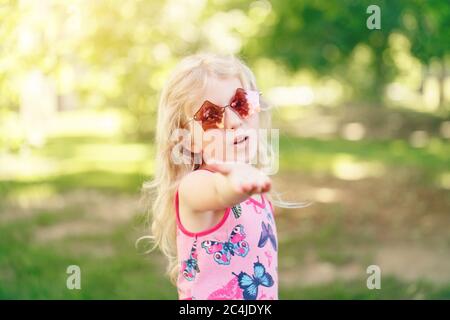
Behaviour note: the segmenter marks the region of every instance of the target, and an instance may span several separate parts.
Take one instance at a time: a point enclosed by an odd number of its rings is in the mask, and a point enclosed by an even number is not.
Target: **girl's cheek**
[[[197,153],[201,152],[203,148],[203,130],[199,124],[194,121],[193,129],[194,130],[190,133],[194,136],[191,138],[193,143],[192,150],[190,151]]]
[[[225,137],[221,131],[212,129],[214,130],[209,130],[203,133],[203,154],[205,159],[209,159],[224,160],[224,141]]]

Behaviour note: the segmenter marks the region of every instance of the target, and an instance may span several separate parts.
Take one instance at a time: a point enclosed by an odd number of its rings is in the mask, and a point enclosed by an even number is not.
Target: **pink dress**
[[[195,233],[190,232],[184,228],[180,221],[178,205],[178,190],[175,196],[176,219],[177,225],[177,247],[180,270],[177,281],[179,299],[193,299],[204,300],[208,299],[221,300],[243,299],[247,300],[278,299],[277,248],[277,237],[272,204],[263,194],[252,196],[260,201],[250,198],[231,208],[227,208],[223,217],[219,223],[208,230]]]

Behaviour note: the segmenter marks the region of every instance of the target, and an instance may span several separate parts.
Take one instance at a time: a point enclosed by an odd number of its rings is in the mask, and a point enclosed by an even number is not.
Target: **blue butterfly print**
[[[237,255],[238,256],[245,257],[249,251],[249,246],[248,242],[244,240],[246,236],[245,234],[243,225],[239,224],[234,227],[227,241],[223,242],[211,240],[207,240],[202,242],[202,246],[208,254],[213,254],[214,259],[218,264],[225,265],[229,265],[231,260],[231,256]]]
[[[243,296],[245,300],[256,300],[258,295],[258,289],[260,285],[266,287],[270,287],[274,285],[274,281],[271,275],[267,273],[263,264],[259,262],[259,256],[257,261],[254,265],[254,275],[252,276],[246,273],[241,271],[238,275],[233,272],[234,275],[238,277],[238,282],[239,286],[243,291]]]
[[[265,209],[268,220],[273,224],[274,223],[273,216],[271,210],[270,210],[266,208],[267,209]]]
[[[277,251],[277,242],[271,226],[268,222],[267,226],[264,222],[261,222],[262,228],[262,229],[258,245],[260,248],[264,247],[267,242],[269,239],[275,251]]]
[[[195,240],[191,249],[190,258],[182,262],[182,267],[181,267],[183,275],[184,276],[186,280],[191,281],[195,279],[196,273],[200,272],[198,264],[197,241],[198,240]]]

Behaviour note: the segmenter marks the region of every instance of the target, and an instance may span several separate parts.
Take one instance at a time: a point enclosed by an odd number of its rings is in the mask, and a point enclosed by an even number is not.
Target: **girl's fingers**
[[[247,193],[253,194],[258,192],[258,188],[259,188],[257,183],[254,182],[250,184],[249,192]]]
[[[247,179],[244,178],[241,180],[246,192],[252,194],[265,192],[270,189],[270,179],[263,175],[259,176],[257,176],[252,178],[248,177],[247,178]],[[250,181],[246,180],[250,178]]]
[[[266,184],[264,187],[262,192],[266,192],[270,191],[271,185],[270,184]]]
[[[226,175],[228,175],[234,185],[237,192],[249,194],[260,193],[267,192],[265,191],[270,190],[270,186],[271,182],[270,178],[260,171],[250,166],[246,166],[237,164],[233,165],[218,162],[214,162],[207,165],[211,168],[211,169]]]
[[[246,183],[244,183],[243,186],[243,191],[246,193],[250,192],[252,188],[252,186],[250,184]]]

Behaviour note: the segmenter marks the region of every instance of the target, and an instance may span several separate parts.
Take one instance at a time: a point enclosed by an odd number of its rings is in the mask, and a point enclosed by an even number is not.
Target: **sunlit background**
[[[49,0],[0,1],[0,298],[127,299],[175,299],[177,290],[162,276],[166,263],[160,254],[140,255],[133,242],[146,233],[144,210],[139,201],[141,184],[152,177],[154,153],[153,138],[158,93],[171,69],[183,56],[203,50],[238,54],[254,71],[260,88],[273,105],[274,128],[280,128],[280,172],[272,179],[286,200],[314,200],[312,207],[293,210],[278,209],[280,295],[282,299],[350,298],[363,299],[405,298],[410,299],[450,298],[450,74],[450,7],[447,1],[368,1],[334,0],[301,1],[169,0],[165,1]],[[66,267],[73,264],[81,267],[81,290],[66,289]],[[366,268],[374,263],[382,268],[381,290],[368,290]],[[366,8],[373,3],[381,7],[381,30],[368,30]]]

